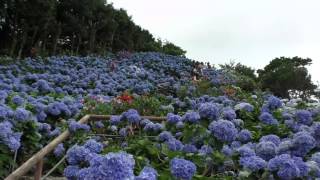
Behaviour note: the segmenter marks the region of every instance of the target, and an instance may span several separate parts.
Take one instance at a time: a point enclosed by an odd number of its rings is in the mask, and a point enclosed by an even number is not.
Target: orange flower
[[[225,95],[230,96],[235,96],[236,92],[236,90],[234,88],[228,87],[224,89],[224,91]]]
[[[132,96],[125,94],[116,98],[119,99],[121,102],[130,103],[132,102],[134,98]]]

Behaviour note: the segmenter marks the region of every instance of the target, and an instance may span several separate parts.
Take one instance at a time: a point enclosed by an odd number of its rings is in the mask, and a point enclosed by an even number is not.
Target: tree
[[[184,57],[186,53],[186,51],[182,49],[178,46],[177,46],[170,42],[165,42],[162,48],[162,52],[166,54],[168,54],[176,56],[182,56]]]
[[[162,42],[155,39],[153,35],[148,31],[135,24],[132,19],[124,9],[115,9],[113,5],[104,0],[8,0],[0,0],[0,55],[8,55],[12,57],[23,57],[31,55],[30,50],[36,50],[40,55],[45,55],[69,54],[74,55],[105,54],[108,50],[115,53],[122,50],[135,51],[151,51],[162,52],[175,55],[180,55],[185,54],[185,51],[171,43],[169,44],[162,44]]]
[[[229,71],[234,74],[237,80],[236,81],[236,85],[242,89],[243,90],[249,92],[259,89],[257,79],[257,77],[255,73],[255,69],[251,68],[240,63],[236,63],[232,61],[231,62],[223,65],[219,65],[221,69],[223,69]]]
[[[308,72],[306,66],[311,65],[312,61],[311,59],[307,58],[306,59],[298,57],[289,58],[287,57],[279,57],[281,58],[276,58],[269,63],[263,70],[258,70],[259,78],[263,90],[269,90],[276,95],[284,98],[297,97],[306,98],[311,96],[316,88],[316,85],[313,84],[311,80],[311,76]]]

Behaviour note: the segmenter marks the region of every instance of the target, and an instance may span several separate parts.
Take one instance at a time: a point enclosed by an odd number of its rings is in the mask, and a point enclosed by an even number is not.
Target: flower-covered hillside
[[[68,179],[115,179],[119,180],[132,179],[142,180],[165,179],[299,179],[312,179],[320,177],[319,153],[320,149],[320,104],[310,103],[297,99],[288,100],[279,98],[264,92],[245,92],[237,86],[238,78],[234,74],[206,66],[188,59],[156,53],[138,53],[134,54],[121,54],[104,58],[92,57],[53,57],[45,59],[28,59],[8,65],[1,66],[0,81],[0,155],[0,178],[9,174],[16,164],[20,164],[64,131],[69,130],[72,136],[69,140],[58,145],[52,153],[45,158],[44,171],[48,171],[52,167],[62,158],[66,158],[53,174],[57,176],[64,176]],[[93,121],[87,124],[81,124],[77,122],[84,114],[97,114],[112,115],[109,121]],[[167,120],[157,122],[144,118],[143,115],[165,116]]]

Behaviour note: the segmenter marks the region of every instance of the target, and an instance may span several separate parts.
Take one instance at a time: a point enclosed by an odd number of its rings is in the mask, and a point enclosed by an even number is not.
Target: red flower
[[[132,96],[124,94],[124,95],[121,96],[116,99],[118,99],[122,102],[131,103],[132,102],[134,98]]]

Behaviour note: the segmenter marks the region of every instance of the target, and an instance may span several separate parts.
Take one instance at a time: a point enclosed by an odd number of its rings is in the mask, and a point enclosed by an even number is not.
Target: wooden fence
[[[36,166],[34,177],[35,180],[40,180],[42,176],[43,162],[43,158],[48,154],[52,152],[58,144],[62,143],[65,140],[70,136],[70,134],[69,130],[66,130],[34,155],[8,176],[5,180],[16,180],[23,176],[27,173],[32,169],[32,167]],[[85,116],[81,118],[78,122],[82,124],[86,124],[90,121],[105,120],[109,120],[111,116],[112,115],[85,115]],[[148,119],[152,121],[156,121],[160,122],[166,120],[166,117],[143,116],[142,116],[143,119]]]

